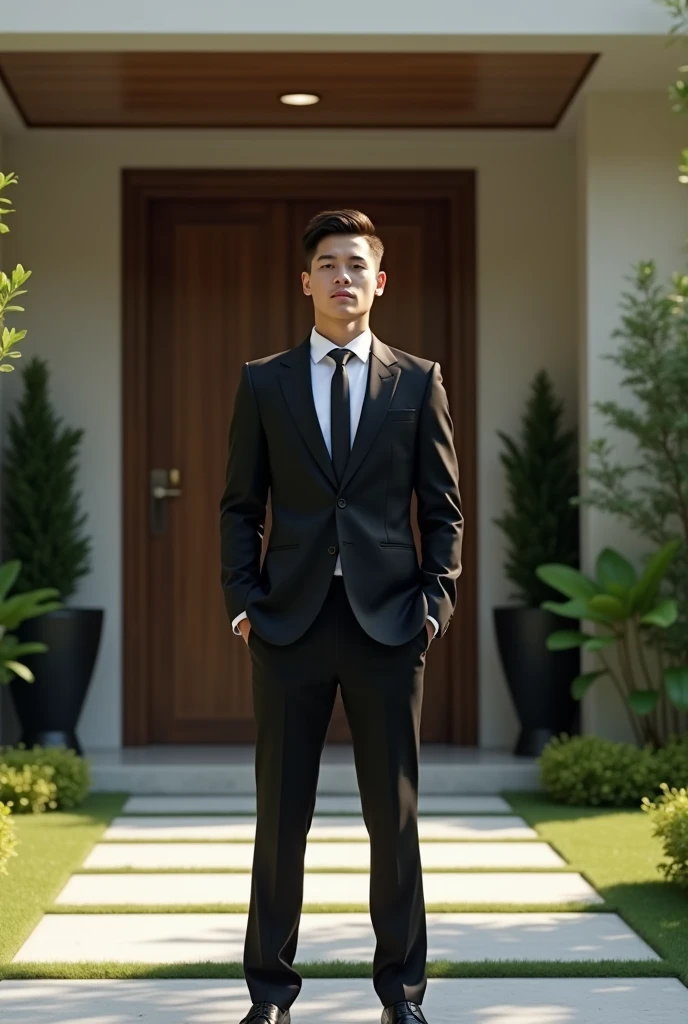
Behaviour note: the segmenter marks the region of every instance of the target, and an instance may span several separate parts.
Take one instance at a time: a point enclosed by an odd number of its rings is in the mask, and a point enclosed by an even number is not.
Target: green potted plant
[[[545,643],[556,624],[555,614],[541,607],[543,602],[558,595],[535,572],[543,562],[557,561],[571,566],[578,566],[579,552],[578,510],[570,503],[578,488],[576,432],[561,429],[563,403],[556,398],[549,374],[543,369],[533,379],[518,441],[499,431],[504,448],[499,457],[506,472],[510,505],[503,515],[493,520],[504,532],[507,542],[505,574],[514,587],[515,605],[493,608],[493,618],[501,663],[521,727],[514,751],[517,755],[538,756],[551,737],[563,731],[571,733],[578,729],[578,707],[570,692],[570,685],[581,669],[578,650],[551,651]]]
[[[33,673],[19,658],[27,654],[43,652],[46,648],[45,644],[36,642],[21,643],[13,632],[22,622],[59,608],[59,602],[54,601],[58,591],[51,587],[11,597],[7,597],[21,569],[21,563],[15,560],[0,566],[0,683],[6,683],[17,676],[28,682],[34,682]],[[22,287],[31,275],[19,263],[9,276],[0,270],[0,372],[11,372],[15,369],[11,362],[5,361],[20,359],[22,354],[16,346],[28,333],[4,326],[6,313],[23,312],[23,307],[11,304],[21,295],[27,292]],[[0,235],[9,234],[9,228],[2,218],[8,214],[15,212],[8,197],[0,195]],[[0,194],[9,186],[17,184],[18,178],[14,173],[5,174],[0,171]]]
[[[659,284],[654,260],[638,262],[630,279],[635,287],[623,293],[621,325],[611,336],[621,339],[615,350],[602,356],[622,372],[621,384],[632,395],[632,402],[598,401],[593,406],[605,421],[605,435],[589,442],[590,462],[582,471],[590,483],[586,493],[574,499],[576,504],[596,508],[625,523],[656,550],[675,540],[678,544],[666,571],[665,592],[676,600],[677,616],[670,626],[648,635],[648,641],[659,648],[663,657],[688,663],[688,420],[686,412],[688,389],[688,276],[673,272],[670,285]],[[617,457],[612,438],[624,435],[633,443],[633,457],[628,462]]]
[[[75,731],[97,657],[104,614],[102,609],[70,606],[78,581],[90,571],[91,540],[82,532],[87,515],[80,513],[80,496],[75,487],[78,450],[84,430],[62,426],[53,409],[49,395],[49,375],[47,363],[34,355],[23,373],[23,395],[10,418],[3,467],[2,533],[5,553],[22,564],[15,588],[20,595],[48,585],[55,588],[64,607],[20,624],[18,635],[23,642],[46,643],[45,653],[28,655],[27,662],[37,678],[31,686],[19,678],[9,684],[22,731],[21,741],[28,747],[64,745],[82,753]]]
[[[651,656],[648,640],[654,632],[673,628],[679,615],[676,598],[661,595],[661,589],[681,545],[677,539],[666,544],[651,557],[640,575],[627,559],[614,549],[605,548],[597,558],[594,579],[565,564],[544,564],[537,569],[538,577],[568,599],[564,602],[546,601],[543,606],[556,615],[588,623],[596,632],[583,632],[578,629],[554,631],[548,638],[547,645],[550,651],[581,649],[593,653],[599,664],[598,668],[580,675],[572,683],[572,694],[578,701],[598,679],[610,679],[624,702],[638,744],[649,743],[658,748],[683,731],[688,703],[688,662],[676,656],[670,658]]]
[[[648,642],[657,648],[656,656],[688,663],[688,419],[685,414],[688,389],[688,274],[674,270],[666,283],[658,283],[656,261],[648,259],[636,262],[628,278],[634,287],[623,292],[621,324],[611,337],[620,339],[616,350],[603,356],[623,373],[622,384],[633,397],[627,405],[612,401],[594,403],[594,407],[605,421],[605,436],[593,439],[589,446],[590,461],[583,471],[590,483],[586,493],[577,499],[578,503],[604,511],[624,522],[655,549],[675,539],[680,543],[667,571],[665,591],[676,600],[677,616],[672,625],[649,636]],[[688,0],[655,0],[673,16],[667,43],[688,43]],[[684,118],[688,113],[688,84],[684,76],[688,66],[682,64],[667,91],[672,110]],[[608,436],[618,433],[633,441],[633,462],[618,460]],[[688,147],[681,151],[678,169],[678,181],[688,185]]]

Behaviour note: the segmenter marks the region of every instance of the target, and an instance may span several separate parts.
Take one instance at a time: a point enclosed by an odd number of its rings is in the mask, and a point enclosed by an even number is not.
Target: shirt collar
[[[312,362],[318,363],[327,356],[331,349],[338,346],[318,333],[314,326],[311,333],[310,350]],[[372,343],[372,331],[368,329],[349,342],[344,347],[353,351],[364,364],[368,360]]]

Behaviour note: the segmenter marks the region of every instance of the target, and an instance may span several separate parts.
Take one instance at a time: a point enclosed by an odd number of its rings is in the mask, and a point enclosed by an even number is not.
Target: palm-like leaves
[[[559,630],[550,635],[546,644],[551,651],[578,647],[597,654],[602,664],[600,669],[580,675],[573,681],[571,693],[579,700],[600,677],[612,676],[634,714],[646,720],[654,713],[655,721],[646,723],[644,738],[656,741],[667,738],[668,714],[659,715],[661,700],[668,701],[677,712],[688,710],[688,665],[661,666],[653,675],[647,664],[642,646],[650,629],[667,629],[675,623],[678,613],[676,599],[659,594],[668,570],[681,545],[677,539],[664,545],[650,557],[640,575],[628,560],[612,548],[605,548],[597,558],[594,578],[567,565],[552,563],[540,565],[536,571],[540,579],[569,600],[563,602],[545,601],[541,606],[563,617],[594,623],[601,632],[591,633],[575,630]],[[620,676],[605,655],[617,646],[622,671]],[[631,656],[633,638],[639,644],[637,655]]]
[[[11,597],[7,597],[19,574],[22,564],[15,559],[0,566],[0,683],[7,683],[16,675],[28,682],[33,682],[34,678],[30,669],[17,659],[24,655],[44,652],[47,648],[45,644],[36,642],[20,643],[17,637],[7,631],[15,628],[23,621],[60,608],[61,604],[53,599],[60,595],[55,588],[44,588]]]

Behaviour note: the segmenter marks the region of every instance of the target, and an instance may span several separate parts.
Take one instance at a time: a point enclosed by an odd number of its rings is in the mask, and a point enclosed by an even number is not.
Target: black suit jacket
[[[231,422],[225,487],[220,501],[221,581],[230,620],[245,610],[257,634],[274,645],[286,645],[298,639],[315,620],[328,591],[339,552],[348,601],[365,632],[386,645],[400,645],[418,634],[430,613],[438,622],[443,635],[454,612],[460,571],[463,524],[453,430],[439,364],[387,346],[373,335],[365,396],[361,416],[343,478],[339,487],[316,413],[311,384],[310,337],[293,349],[247,363],[242,368]],[[416,491],[422,554],[419,566],[410,520],[412,490]],[[260,559],[267,499],[270,490],[272,528],[262,567]]]

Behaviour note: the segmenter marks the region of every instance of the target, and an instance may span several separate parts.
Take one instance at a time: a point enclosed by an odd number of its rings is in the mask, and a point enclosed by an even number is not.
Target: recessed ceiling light
[[[306,93],[288,93],[280,96],[280,101],[286,105],[299,106],[306,106],[313,105],[320,102],[320,96],[316,94]]]

